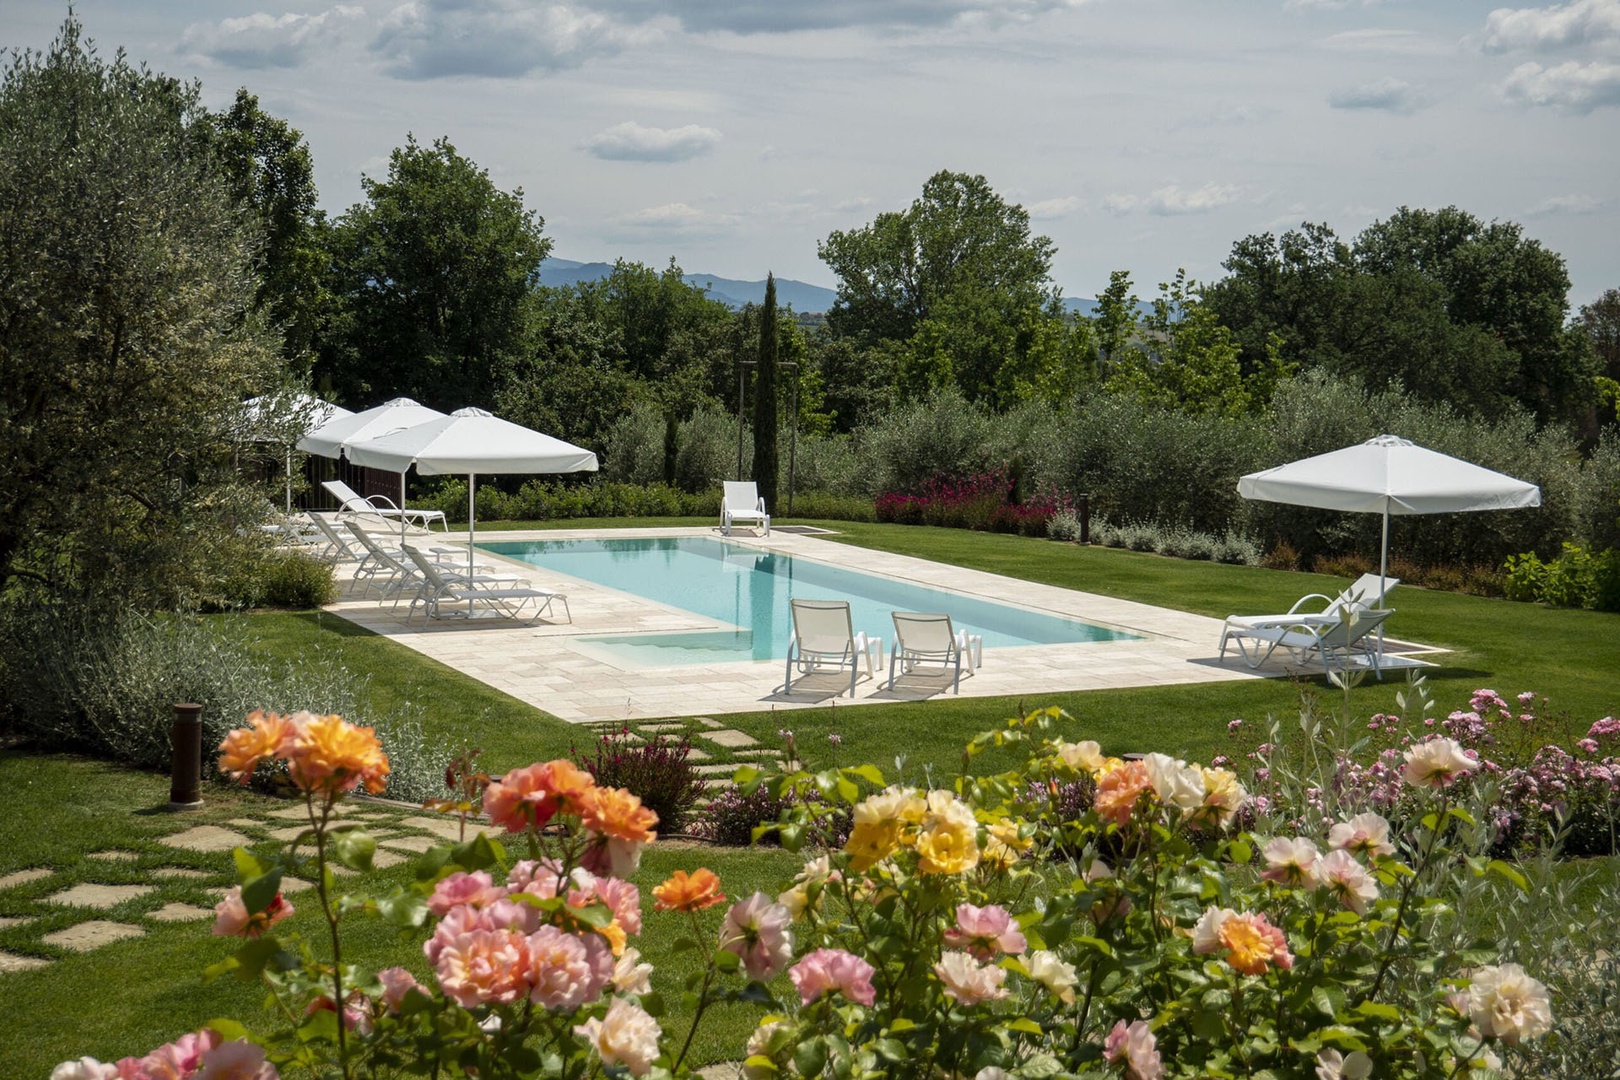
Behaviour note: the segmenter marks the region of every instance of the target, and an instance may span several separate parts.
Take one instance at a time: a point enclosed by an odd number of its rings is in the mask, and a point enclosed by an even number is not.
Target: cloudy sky
[[[661,265],[673,254],[687,270],[750,280],[775,273],[828,286],[837,284],[816,255],[816,241],[910,202],[940,168],[984,174],[1004,197],[1023,204],[1058,248],[1053,275],[1069,296],[1099,292],[1112,269],[1130,269],[1144,295],[1182,266],[1196,279],[1216,277],[1234,239],[1324,221],[1346,238],[1397,208],[1457,205],[1483,218],[1513,220],[1568,260],[1576,306],[1620,284],[1620,0],[1579,0],[1547,7],[1503,7],[1466,0],[578,0],[364,0],[322,7],[319,0],[77,0],[89,37],[169,74],[201,80],[208,103],[223,106],[242,85],[307,135],[324,207],[337,214],[360,198],[360,175],[385,176],[389,152],[412,133],[424,144],[442,135],[543,216],[557,256],[588,261],[622,256]],[[65,2],[3,0],[0,46],[46,47],[66,13]]]

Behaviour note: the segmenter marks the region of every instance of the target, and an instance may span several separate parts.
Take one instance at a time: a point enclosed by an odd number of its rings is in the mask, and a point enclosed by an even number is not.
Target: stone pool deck
[[[326,610],[431,657],[571,723],[828,706],[864,706],[952,695],[949,678],[905,676],[889,692],[885,672],[861,681],[851,699],[846,676],[808,676],[783,693],[784,661],[742,662],[631,670],[616,665],[576,639],[604,634],[715,630],[727,625],[633,595],[479,551],[478,560],[483,565],[509,565],[539,587],[566,593],[572,624],[558,611],[529,625],[497,617],[405,620],[408,602],[379,604],[376,591],[363,586]],[[1253,672],[1230,656],[1224,664],[1217,658],[1222,620],[1079,591],[1053,587],[778,530],[765,538],[740,527],[731,539],[742,545],[918,583],[961,594],[1079,620],[1140,636],[1137,640],[987,649],[979,672],[962,678],[960,697],[1023,697],[1036,708],[1044,695],[1068,691],[1224,682],[1290,674],[1282,655]],[[509,531],[481,533],[480,540],[503,541],[719,535],[715,528]],[[435,534],[417,542],[435,547],[466,543],[466,533]],[[855,628],[884,636],[885,651],[892,643],[892,626]],[[339,587],[348,589],[354,563],[338,565]]]

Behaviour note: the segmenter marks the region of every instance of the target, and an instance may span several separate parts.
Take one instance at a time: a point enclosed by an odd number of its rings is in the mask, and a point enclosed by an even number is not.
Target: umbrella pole
[[[289,447],[286,457],[286,471],[285,475],[286,487],[286,513],[290,519],[292,512],[292,490],[291,473],[292,451]]]
[[[406,539],[406,516],[405,512],[407,479],[408,466],[406,471],[401,471],[401,496],[399,504],[400,514],[401,534],[400,538],[402,555]]]
[[[467,573],[469,578],[473,577],[474,569],[475,508],[475,490],[476,474],[469,474],[469,521],[468,562]]]

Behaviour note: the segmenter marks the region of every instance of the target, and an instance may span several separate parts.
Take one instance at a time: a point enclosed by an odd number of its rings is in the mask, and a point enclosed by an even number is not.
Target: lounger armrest
[[[1299,613],[1303,605],[1312,600],[1319,600],[1323,601],[1324,606],[1331,605],[1334,599],[1324,594],[1308,594],[1297,601],[1289,610],[1288,614],[1294,614]]]

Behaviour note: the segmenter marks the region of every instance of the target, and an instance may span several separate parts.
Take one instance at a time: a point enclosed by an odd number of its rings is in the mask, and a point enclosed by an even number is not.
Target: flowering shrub
[[[644,742],[633,738],[627,727],[600,734],[590,757],[573,747],[570,755],[577,765],[591,773],[601,784],[625,788],[639,797],[644,805],[656,813],[666,832],[678,831],[685,825],[694,806],[706,793],[708,786],[689,758],[692,747],[689,733],[682,733],[678,739],[655,735]]]
[[[1491,1066],[1554,1025],[1547,989],[1521,968],[1442,932],[1454,915],[1439,869],[1454,863],[1449,824],[1467,817],[1454,798],[1478,764],[1450,738],[1408,747],[1401,770],[1420,812],[1403,832],[1372,812],[1299,833],[1255,836],[1237,828],[1248,795],[1234,772],[1153,755],[1127,762],[1052,736],[1065,715],[1045,709],[976,738],[968,759],[993,746],[1028,750],[1022,768],[927,789],[890,783],[871,765],[745,779],[790,802],[778,834],[788,848],[827,834],[826,821],[847,812],[853,823],[841,847],[816,849],[783,891],[729,898],[711,870],[677,871],[651,891],[656,910],[683,915],[691,930],[681,948],[712,944],[687,981],[688,1019],[676,1030],[632,941],[642,932],[642,894],[629,880],[658,822],[640,800],[562,759],[511,771],[485,789],[482,809],[523,858],[487,834],[424,854],[414,882],[382,897],[336,896],[333,863],[369,870],[371,839],[333,813],[347,791],[382,783],[389,767],[370,732],[332,717],[256,715],[222,744],[221,768],[245,777],[266,760],[282,761],[304,797],[310,828],[274,859],[237,852],[242,883],[220,906],[214,932],[245,939],[235,956],[215,968],[265,981],[279,1021],[268,1037],[225,1019],[137,1060],[63,1062],[52,1080],[234,1077],[273,1080],[287,1069],[323,1076],[686,1077],[694,1034],[717,1003],[760,1009],[759,1024],[739,1054],[747,1077],[1012,1077],[1455,1076]],[[366,975],[343,964],[339,922],[367,911],[417,933],[433,976],[425,985],[398,966]],[[275,926],[291,912],[278,887],[284,872],[310,877],[330,931],[329,955],[278,941]],[[1090,808],[1075,814],[1074,791],[1094,791]]]
[[[937,477],[926,481],[915,494],[892,492],[881,494],[876,501],[876,514],[878,522],[929,525],[1021,534],[1028,536],[1046,536],[1050,521],[1057,512],[1071,509],[1064,497],[1049,491],[1019,502],[1013,499],[1014,482],[1005,471],[996,471],[961,479]]]
[[[1606,716],[1584,729],[1548,711],[1546,699],[1526,691],[1510,703],[1492,689],[1475,690],[1466,709],[1455,710],[1442,719],[1425,716],[1429,704],[1422,694],[1419,719],[1409,723],[1392,714],[1374,714],[1361,737],[1336,749],[1322,770],[1327,782],[1307,784],[1291,795],[1285,779],[1297,763],[1279,762],[1274,738],[1250,749],[1257,809],[1278,815],[1302,827],[1326,814],[1371,809],[1400,824],[1420,816],[1421,804],[1407,782],[1408,756],[1414,754],[1435,769],[1463,769],[1490,786],[1488,825],[1491,845],[1498,856],[1554,844],[1567,856],[1620,853],[1620,720]],[[1233,730],[1240,738],[1247,729],[1238,721]]]

